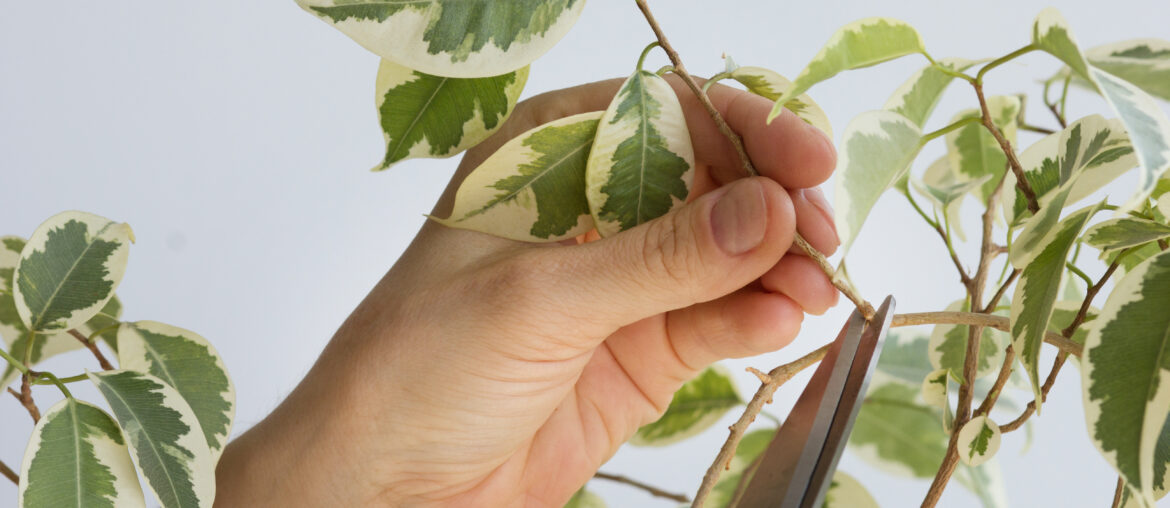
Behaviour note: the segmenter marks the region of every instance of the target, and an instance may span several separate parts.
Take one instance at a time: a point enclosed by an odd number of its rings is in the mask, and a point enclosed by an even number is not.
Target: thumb
[[[607,333],[644,318],[727,295],[751,283],[775,265],[792,243],[795,226],[795,213],[788,193],[773,180],[756,177],[742,179],[708,193],[664,216],[603,240],[568,248],[543,250],[541,254],[558,257],[554,265],[574,269],[556,271],[566,279],[553,287],[566,289],[558,300],[568,305],[569,312],[582,314],[584,322],[605,326]]]

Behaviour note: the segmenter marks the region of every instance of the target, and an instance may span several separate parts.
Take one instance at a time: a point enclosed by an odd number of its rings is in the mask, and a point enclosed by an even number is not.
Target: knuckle
[[[697,292],[700,278],[703,273],[703,262],[697,244],[693,225],[686,214],[670,214],[662,220],[654,221],[648,224],[647,239],[642,246],[641,258],[648,272],[656,276],[650,278],[670,291],[682,291],[691,296]]]

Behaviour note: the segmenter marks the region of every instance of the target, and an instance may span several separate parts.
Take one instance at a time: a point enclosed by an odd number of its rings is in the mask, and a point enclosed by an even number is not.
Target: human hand
[[[561,506],[639,427],[660,417],[679,386],[715,360],[756,355],[783,347],[797,335],[804,312],[821,313],[836,302],[836,291],[814,262],[790,250],[795,229],[822,252],[831,253],[838,246],[830,214],[815,186],[829,177],[836,158],[829,139],[788,112],[766,125],[771,101],[726,87],[713,86],[710,99],[742,138],[762,177],[744,178],[737,154],[691,94],[675,80],[696,151],[695,182],[689,204],[661,218],[609,238],[575,245],[532,245],[427,223],[402,257],[346,321],[303,382],[274,413],[228,447],[218,469],[220,505],[437,506]],[[611,80],[544,94],[521,103],[498,133],[466,154],[457,174],[433,213],[446,217],[460,180],[504,142],[537,125],[577,113],[604,109],[622,82]]]

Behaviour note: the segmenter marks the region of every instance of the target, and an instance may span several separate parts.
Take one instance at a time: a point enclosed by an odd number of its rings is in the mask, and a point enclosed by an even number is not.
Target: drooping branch
[[[72,328],[68,333],[84,345],[94,356],[98,361],[101,368],[107,371],[114,370],[114,368],[97,346],[96,341],[91,340],[77,330]]]
[[[674,67],[674,71],[688,87],[703,106],[716,125],[718,129],[731,143],[739,157],[745,173],[751,176],[759,175],[746,150],[741,137],[733,131],[715,107],[703,89],[687,70],[677,52],[670,43],[649,8],[645,0],[636,0],[637,5]],[[809,257],[815,261],[837,289],[841,292],[860,309],[868,321],[875,313],[873,306],[868,302],[844,279],[836,276],[836,271],[823,254],[806,241],[800,234],[796,233],[793,240]]]
[[[11,469],[2,461],[0,461],[0,474],[7,478],[15,484],[19,485],[19,475]]]
[[[687,503],[691,502],[689,498],[681,494],[672,493],[621,475],[611,474],[598,471],[594,476],[594,478],[602,479],[619,483],[634,487],[642,490],[653,496],[667,499],[682,503]]]
[[[828,351],[830,345],[827,344],[790,363],[776,367],[767,373],[767,382],[763,383],[749,402],[744,412],[736,422],[729,427],[729,436],[721,448],[714,461],[707,471],[692,504],[692,508],[701,508],[705,500],[718,480],[719,476],[728,466],[742,437],[760,412],[765,404],[770,402],[776,390],[782,385],[804,369],[820,361]]]

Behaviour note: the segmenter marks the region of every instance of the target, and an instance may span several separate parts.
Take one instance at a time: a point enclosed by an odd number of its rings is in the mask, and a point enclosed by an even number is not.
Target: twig
[[[893,317],[891,327],[909,326],[931,324],[948,324],[973,325],[993,328],[1010,333],[1010,320],[1006,317],[980,313],[964,312],[926,312],[918,313],[897,314]],[[1052,332],[1045,332],[1044,341],[1058,348],[1062,352],[1080,357],[1083,350],[1083,346],[1059,334]]]
[[[1025,123],[1021,123],[1018,127],[1022,130],[1044,134],[1048,135],[1053,134],[1057,131],[1042,127],[1030,125]]]
[[[636,0],[636,3],[656,37],[662,49],[667,53],[676,73],[688,87],[703,106],[716,125],[719,131],[730,141],[739,157],[745,173],[751,176],[759,176],[759,173],[754,166],[740,136],[727,124],[702,88],[688,72],[676,50],[672,46],[651,12],[645,0]],[[835,287],[839,290],[859,308],[868,321],[875,313],[872,306],[866,301],[844,280],[836,276],[836,271],[821,252],[820,252],[809,243],[798,232],[794,236],[794,241],[809,257],[813,259],[832,282]]]
[[[1041,401],[1046,401],[1047,396],[1054,384],[1055,380],[1068,356],[1062,352],[1057,355],[1052,368],[1041,389]],[[1037,403],[1035,400],[1029,402],[1022,414],[1014,420],[1000,427],[1002,433],[1011,432],[1019,428],[1034,414]]]
[[[765,404],[771,402],[773,394],[782,385],[804,369],[820,361],[828,351],[831,344],[827,344],[790,363],[778,366],[766,374],[770,381],[761,385],[738,420],[729,427],[729,436],[723,445],[714,461],[707,471],[692,504],[692,508],[700,508],[716,483],[722,471],[726,469],[739,443],[747,429],[762,409]]]
[[[999,373],[993,386],[983,401],[973,414],[976,416],[981,416],[988,415],[997,402],[1002,390],[1013,371],[1015,355],[1014,348],[1009,344],[1006,349],[1004,359]]]
[[[0,475],[2,475],[10,480],[15,484],[19,485],[19,477],[17,473],[16,473],[0,460]]]
[[[107,371],[115,369],[105,357],[96,345],[96,341],[92,341],[76,329],[70,329],[68,333],[86,346],[98,361],[102,369]]]
[[[1085,320],[1092,301],[1107,281],[1114,273],[1119,268],[1121,257],[1120,255],[1106,270],[1097,283],[1087,289],[1086,295],[1078,312],[1071,323],[1061,333],[1065,338],[1070,338]]]
[[[642,490],[654,496],[671,500],[682,503],[689,503],[690,499],[684,495],[668,492],[655,487],[624,476],[606,473],[599,471],[594,476],[595,478],[607,480],[631,486]]]
[[[1117,481],[1113,499],[1112,504],[1112,508],[1119,508],[1122,502],[1125,484],[1123,477],[1119,476]]]
[[[1015,267],[1012,272],[1010,272],[1009,276],[989,302],[986,308],[989,309],[994,309],[1005,294],[1008,288],[1020,274],[1022,270]]]
[[[28,412],[34,423],[39,422],[41,415],[39,409],[36,405],[31,393],[31,388],[29,380],[31,376],[28,372],[22,375],[22,381],[20,393],[15,393],[10,387],[9,389],[18,399]]]
[[[983,124],[996,140],[1007,157],[1009,166],[1017,178],[1017,186],[1024,195],[1027,201],[1029,210],[1034,213],[1039,210],[1039,206],[1036,195],[1027,179],[1023,169],[1012,148],[1010,143],[994,123],[989,111],[981,83],[975,81],[973,85],[981,107]]]

